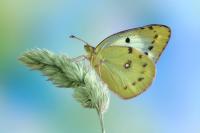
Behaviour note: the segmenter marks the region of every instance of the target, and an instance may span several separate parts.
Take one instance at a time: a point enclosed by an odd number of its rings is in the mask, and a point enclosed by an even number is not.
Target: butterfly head
[[[87,42],[80,38],[73,35],[72,35],[68,37],[73,38],[74,38],[80,41],[81,41],[87,45],[84,45],[85,51],[86,49],[88,59],[90,60],[93,54],[94,54],[95,48],[89,45]]]
[[[84,46],[84,47],[87,53],[88,58],[90,59],[93,54],[94,54],[95,48],[87,44],[85,45]]]

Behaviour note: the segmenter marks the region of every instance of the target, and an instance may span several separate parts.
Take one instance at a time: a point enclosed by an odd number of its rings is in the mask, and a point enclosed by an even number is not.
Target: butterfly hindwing
[[[96,48],[96,52],[98,53],[105,48],[109,47],[110,46],[124,46],[131,47],[135,48],[140,51],[147,55],[151,59],[155,62],[158,60],[162,52],[166,46],[170,37],[171,32],[169,27],[168,27],[164,25],[147,25],[147,26],[136,28],[135,28],[120,32],[110,36],[102,41]]]
[[[145,91],[147,87],[151,84],[154,78],[155,74],[155,66],[151,59],[149,59],[146,55],[139,51],[131,47],[119,46],[111,46],[106,48],[105,48],[93,58],[92,63],[92,64],[96,71],[100,76],[101,79],[107,84],[110,89],[116,93],[121,97],[125,99],[131,98],[136,96]]]

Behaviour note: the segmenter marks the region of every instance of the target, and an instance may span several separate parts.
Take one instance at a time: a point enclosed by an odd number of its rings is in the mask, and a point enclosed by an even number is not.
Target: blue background
[[[74,0],[1,0],[0,3],[0,133],[99,133],[101,132],[96,111],[82,108],[72,97],[73,89],[59,89],[55,87],[49,82],[45,81],[46,78],[42,76],[39,72],[29,70],[16,59],[27,50],[33,48],[45,48],[58,53],[64,53],[70,56],[74,57],[85,54],[82,43],[68,38],[69,35],[74,34],[81,37],[95,46],[103,39],[109,35],[122,30],[149,24],[165,24],[172,28],[172,35],[168,45],[157,64],[157,75],[155,80],[149,90],[137,97],[131,100],[122,100],[112,93],[110,107],[108,111],[105,115],[105,124],[107,133],[200,133],[200,89],[199,85],[200,81],[199,75],[200,75],[199,67],[200,63],[199,55],[200,45],[200,39],[199,35],[200,29],[200,2],[197,0],[184,0],[180,1],[170,0],[130,0],[116,1],[112,0],[92,1],[86,0],[82,1]]]

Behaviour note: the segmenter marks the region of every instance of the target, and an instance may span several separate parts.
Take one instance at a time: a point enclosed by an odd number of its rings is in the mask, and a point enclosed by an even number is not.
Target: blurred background
[[[172,28],[172,35],[168,45],[157,64],[157,75],[155,80],[149,90],[134,99],[128,100],[122,100],[111,92],[111,101],[109,110],[105,115],[105,126],[108,133],[200,133],[200,72],[199,68],[200,64],[199,54],[200,46],[200,39],[199,35],[200,29],[200,2],[197,0],[186,0],[182,1],[166,0],[163,1],[159,0],[109,0],[96,1],[84,0],[25,0],[0,0],[0,133],[101,133],[100,126],[95,110],[84,109],[72,98],[73,89],[61,89],[55,87],[36,71],[31,71],[16,59],[27,50],[34,48],[45,48],[57,53],[62,53],[74,57],[84,54],[83,44],[67,37],[72,34],[79,36],[90,43],[95,46],[103,39],[108,36],[119,31],[135,27],[151,24],[165,24]]]

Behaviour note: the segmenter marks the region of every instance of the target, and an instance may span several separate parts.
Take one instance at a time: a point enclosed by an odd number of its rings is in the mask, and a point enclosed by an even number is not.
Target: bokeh
[[[34,48],[44,48],[57,53],[63,53],[69,56],[74,57],[85,54],[82,43],[67,37],[72,34],[79,36],[90,43],[95,46],[103,39],[108,36],[119,31],[135,27],[151,24],[165,24],[172,28],[172,35],[168,45],[157,64],[157,74],[153,84],[145,93],[131,100],[123,100],[111,92],[111,101],[109,110],[105,115],[105,126],[108,133],[200,133],[200,72],[199,68],[200,64],[199,54],[200,46],[200,15],[200,2],[197,0],[184,0],[180,1],[170,0],[105,0],[99,1],[79,0],[0,0],[0,133],[101,133],[100,126],[95,110],[84,109],[72,98],[73,90],[69,88],[65,89],[57,88],[43,76],[38,72],[30,70],[18,61],[18,57],[27,50]]]

